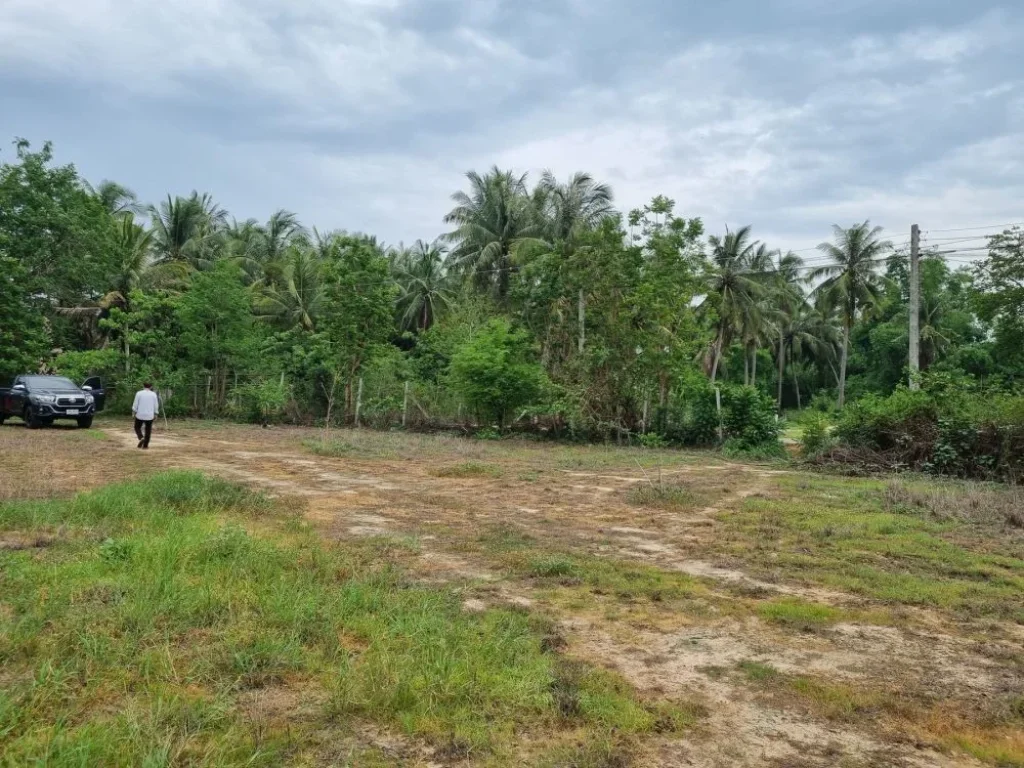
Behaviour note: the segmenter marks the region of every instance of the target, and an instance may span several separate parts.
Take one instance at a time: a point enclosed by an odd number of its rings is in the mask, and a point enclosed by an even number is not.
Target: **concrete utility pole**
[[[586,300],[584,290],[580,287],[578,299],[578,351],[582,354],[584,350],[586,332],[585,325]]]
[[[920,350],[920,233],[918,225],[913,224],[911,230],[910,275],[909,317],[909,358],[910,390],[919,390]]]

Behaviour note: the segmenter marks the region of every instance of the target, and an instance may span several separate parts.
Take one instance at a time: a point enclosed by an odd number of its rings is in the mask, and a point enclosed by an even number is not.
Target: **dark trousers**
[[[148,448],[150,441],[152,430],[153,420],[141,420],[137,418],[134,421],[134,426],[135,432],[139,440],[142,441],[143,448]]]

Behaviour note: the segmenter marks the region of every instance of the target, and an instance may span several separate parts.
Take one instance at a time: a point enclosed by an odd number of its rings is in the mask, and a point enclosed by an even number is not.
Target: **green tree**
[[[48,350],[48,336],[42,315],[31,304],[24,289],[27,275],[23,266],[13,258],[0,255],[0,386],[9,386],[11,377],[22,373],[35,371]]]
[[[399,323],[407,331],[425,331],[431,327],[443,311],[450,306],[454,298],[451,279],[447,272],[445,262],[447,254],[447,247],[439,240],[429,244],[418,240],[411,249],[397,251],[392,256],[392,270],[400,289],[396,307]]]
[[[716,318],[716,337],[712,345],[710,377],[713,383],[716,379],[724,350],[734,336],[741,333],[745,324],[750,325],[759,310],[759,301],[765,292],[764,283],[757,271],[767,268],[767,253],[759,247],[760,243],[751,239],[751,228],[747,226],[733,232],[729,232],[722,238],[715,236],[709,237],[710,263],[705,277],[708,295],[702,304],[702,310],[713,311]]]
[[[296,328],[311,332],[315,331],[324,301],[323,261],[317,252],[304,244],[290,246],[286,253],[278,259],[277,278],[269,283],[259,283],[256,287],[254,306],[257,315],[286,330]]]
[[[61,306],[78,306],[105,292],[115,268],[114,222],[100,200],[88,188],[73,165],[54,166],[52,146],[48,141],[39,152],[32,152],[28,141],[18,140],[16,144],[17,163],[0,165],[0,255],[13,259],[22,266],[20,286],[25,293]]]
[[[93,191],[109,214],[115,217],[125,216],[130,218],[134,215],[143,213],[146,209],[139,202],[136,194],[130,189],[114,181],[104,180]]]
[[[466,343],[456,350],[451,363],[451,381],[466,403],[482,417],[496,422],[500,429],[504,429],[511,415],[517,410],[537,402],[544,390],[546,378],[542,367],[535,361],[531,339],[525,331],[512,329],[506,320],[496,317],[474,334]]]
[[[194,192],[188,197],[167,197],[158,208],[152,206],[149,211],[153,232],[153,249],[158,263],[182,263],[193,269],[204,269],[209,267],[219,254],[224,244],[224,235],[227,229],[227,213],[213,202],[209,195]]]
[[[256,357],[255,340],[252,333],[251,297],[242,281],[241,270],[232,262],[222,261],[205,271],[193,273],[188,291],[183,294],[177,308],[177,315],[181,330],[180,343],[195,371],[209,376],[212,405],[221,409],[225,403],[229,375],[245,370]]]
[[[394,302],[398,289],[390,275],[388,260],[377,245],[367,237],[333,236],[327,249],[324,270],[325,293],[322,303],[320,328],[325,332],[331,345],[334,364],[329,400],[333,402],[333,393],[338,383],[344,383],[346,412],[351,414],[353,405],[353,384],[360,368],[380,345],[384,344],[392,333]]]
[[[976,285],[978,292],[975,300],[978,314],[993,325],[997,355],[1003,363],[1019,373],[1024,367],[1024,228],[1013,227],[989,239],[989,256],[976,268]]]
[[[849,353],[850,331],[862,316],[877,307],[883,296],[884,281],[878,273],[881,262],[892,249],[891,242],[881,240],[882,227],[871,228],[869,221],[845,229],[834,224],[834,243],[821,243],[817,248],[834,263],[812,270],[811,280],[823,280],[816,290],[826,303],[837,308],[842,324],[842,342],[839,375],[838,407],[842,408],[845,404],[847,367]]]
[[[470,192],[459,191],[452,196],[455,206],[443,219],[457,228],[445,237],[452,245],[452,263],[455,270],[473,281],[479,288],[491,291],[502,304],[507,300],[517,252],[525,246],[542,244],[543,228],[533,201],[527,191],[525,175],[519,176],[495,167],[484,176],[472,171],[467,174],[470,185]]]

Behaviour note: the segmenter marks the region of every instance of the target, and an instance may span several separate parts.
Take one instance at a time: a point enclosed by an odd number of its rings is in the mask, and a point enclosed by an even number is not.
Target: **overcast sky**
[[[237,217],[265,219],[276,208],[292,209],[309,225],[375,233],[389,244],[436,236],[465,171],[498,165],[532,173],[548,167],[561,177],[582,169],[611,184],[624,211],[662,192],[676,200],[678,214],[703,217],[709,232],[749,223],[773,247],[803,248],[827,238],[830,225],[872,219],[899,245],[915,220],[926,230],[1008,223],[1024,220],[1024,1],[1007,0],[293,0],[0,0],[0,159],[11,159],[13,136],[54,141],[59,161],[74,162],[89,180],[116,179],[150,202],[196,189],[210,193]]]

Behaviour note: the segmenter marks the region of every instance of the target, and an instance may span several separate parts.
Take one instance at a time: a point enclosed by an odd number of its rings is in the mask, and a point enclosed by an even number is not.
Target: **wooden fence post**
[[[724,442],[724,429],[722,419],[721,392],[719,387],[715,387],[716,399],[716,406],[718,417],[718,441],[720,445]]]
[[[407,424],[407,418],[409,394],[409,381],[407,380],[404,386],[404,392],[402,414],[402,427],[405,428]]]
[[[363,378],[359,377],[355,410],[355,425],[358,429],[360,425],[360,414],[362,402],[363,384]]]

